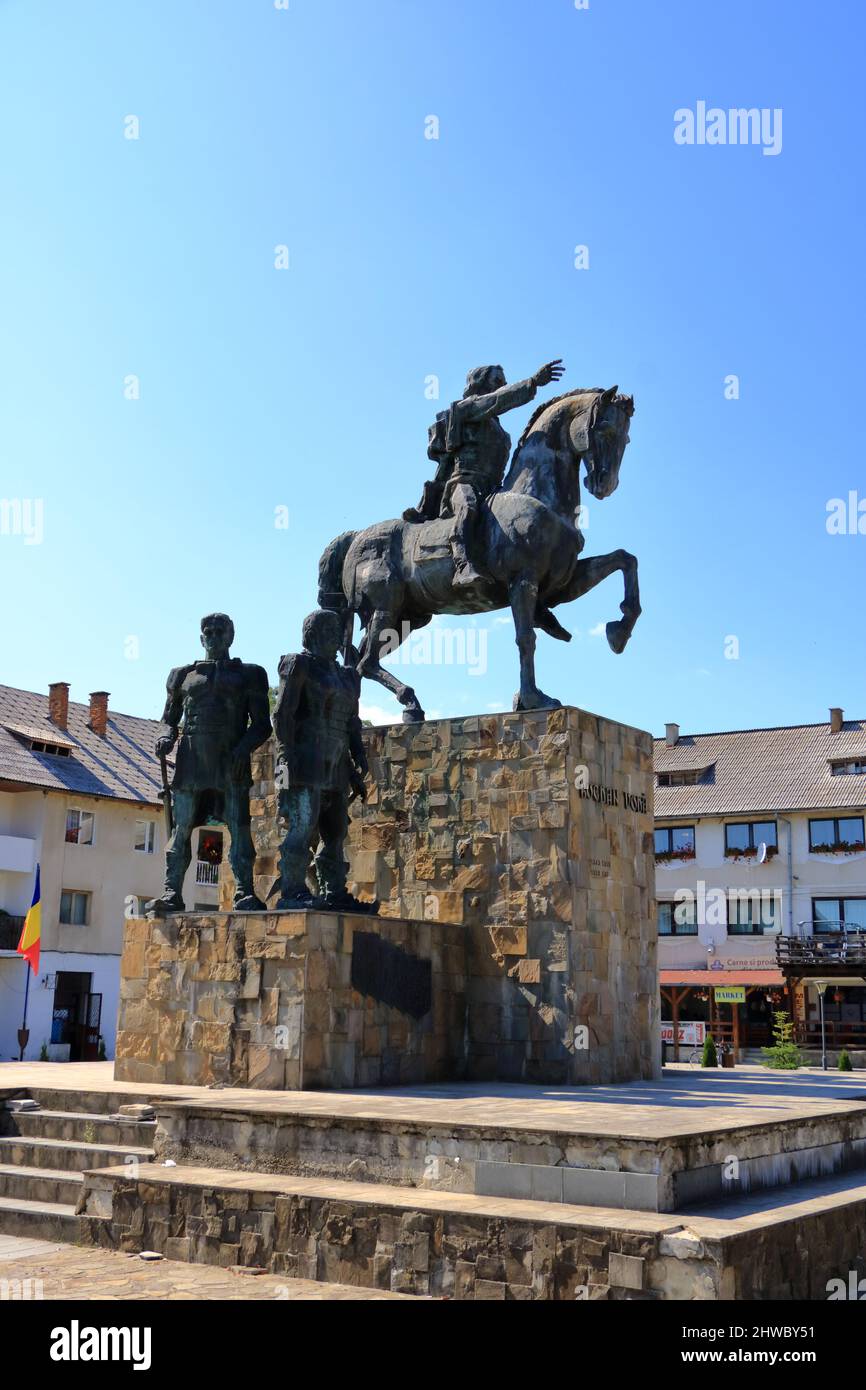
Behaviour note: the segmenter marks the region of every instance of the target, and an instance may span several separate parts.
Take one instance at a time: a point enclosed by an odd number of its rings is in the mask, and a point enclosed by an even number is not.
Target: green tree
[[[704,1042],[701,1062],[701,1066],[706,1068],[719,1066],[715,1044],[712,1035],[708,1033]]]
[[[771,1069],[798,1069],[802,1064],[802,1059],[794,1037],[794,1024],[786,1011],[773,1011],[773,1046],[761,1049],[766,1060],[765,1065]]]
[[[853,1068],[849,1054],[847,1049],[843,1048],[839,1055],[837,1066],[840,1071],[852,1071]]]

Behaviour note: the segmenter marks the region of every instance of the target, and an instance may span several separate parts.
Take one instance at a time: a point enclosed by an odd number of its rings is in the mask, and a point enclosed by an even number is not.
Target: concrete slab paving
[[[112,1063],[70,1063],[0,1062],[0,1094],[11,1089],[114,1093],[191,1103],[221,1111],[239,1105],[251,1113],[267,1113],[475,1125],[628,1138],[664,1138],[787,1121],[813,1116],[845,1114],[866,1107],[866,1076],[808,1068],[793,1072],[773,1072],[759,1066],[744,1065],[732,1070],[706,1070],[682,1064],[666,1068],[662,1079],[609,1086],[554,1086],[495,1083],[450,1083],[376,1090],[289,1092],[182,1087],[115,1082]]]

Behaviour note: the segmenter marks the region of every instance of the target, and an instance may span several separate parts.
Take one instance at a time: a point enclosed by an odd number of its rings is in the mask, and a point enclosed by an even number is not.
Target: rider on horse
[[[475,540],[482,500],[500,488],[510,456],[511,440],[497,417],[532,400],[538,388],[560,379],[564,370],[559,359],[546,364],[529,379],[509,386],[501,366],[480,367],[469,372],[464,397],[439,414],[429,433],[428,457],[438,464],[435,480],[426,482],[420,506],[403,512],[406,521],[422,522],[438,515],[454,517],[454,534],[450,544],[455,564],[454,586],[468,586],[482,577],[475,566]]]

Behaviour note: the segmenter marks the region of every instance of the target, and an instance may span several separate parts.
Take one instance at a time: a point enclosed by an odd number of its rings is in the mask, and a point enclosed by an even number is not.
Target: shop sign
[[[703,1044],[706,1033],[706,1023],[698,1021],[692,1022],[682,1021],[678,1024],[679,1043],[694,1046]],[[661,1022],[661,1040],[672,1045],[674,1038],[674,1027],[672,1022]]]

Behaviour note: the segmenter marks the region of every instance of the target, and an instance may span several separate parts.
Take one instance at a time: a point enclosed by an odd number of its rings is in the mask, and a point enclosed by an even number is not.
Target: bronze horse
[[[345,615],[348,646],[360,674],[381,684],[404,705],[404,722],[423,721],[424,713],[413,690],[381,665],[381,658],[438,614],[471,614],[511,607],[520,657],[520,686],[514,709],[555,708],[561,703],[540,691],[535,682],[535,628],[565,642],[571,639],[551,610],[586,593],[616,571],[624,573],[623,617],[606,625],[607,639],[614,653],[622,653],[640,613],[636,557],[623,550],[583,560],[584,539],[580,530],[580,463],[585,466],[587,490],[600,501],[616,490],[635,403],[614,388],[570,391],[542,405],[533,414],[514,452],[502,489],[487,498],[479,521],[478,548],[486,574],[469,588],[453,588],[454,564],[449,543],[452,523],[448,518],[421,523],[391,520],[335,538],[323,553],[319,568],[319,604]],[[365,632],[357,652],[351,646],[354,617],[357,613]]]

